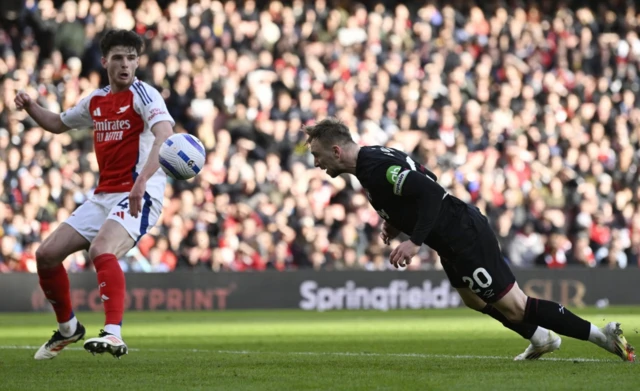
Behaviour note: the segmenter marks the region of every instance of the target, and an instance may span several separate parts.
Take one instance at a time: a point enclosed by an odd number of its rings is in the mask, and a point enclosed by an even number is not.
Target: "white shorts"
[[[108,219],[116,221],[122,225],[136,243],[145,233],[157,223],[161,212],[162,202],[151,198],[146,192],[142,202],[142,212],[135,218],[129,214],[129,207],[128,192],[122,193],[103,193],[95,194],[74,211],[71,215],[65,222],[68,224],[90,242],[96,237],[104,222]]]

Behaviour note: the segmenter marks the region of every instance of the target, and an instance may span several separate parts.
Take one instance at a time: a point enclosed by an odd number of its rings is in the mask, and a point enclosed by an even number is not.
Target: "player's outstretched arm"
[[[52,133],[59,134],[71,129],[63,123],[59,115],[48,110],[42,107],[32,100],[30,96],[25,91],[21,91],[17,93],[15,100],[16,108],[20,110],[24,109],[38,124],[42,128]]]
[[[135,217],[142,211],[142,201],[146,188],[146,183],[150,177],[156,173],[160,169],[159,156],[159,150],[163,143],[173,134],[173,130],[171,122],[167,121],[161,121],[154,124],[151,129],[152,133],[155,135],[155,139],[147,160],[134,185],[129,196],[130,210],[130,214]]]

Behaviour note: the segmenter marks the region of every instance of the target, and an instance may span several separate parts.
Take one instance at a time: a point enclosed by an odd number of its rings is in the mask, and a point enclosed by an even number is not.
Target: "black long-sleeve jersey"
[[[362,147],[359,152],[356,165],[356,176],[366,191],[367,197],[380,216],[394,227],[409,235],[412,242],[419,245],[424,243],[440,253],[449,251],[449,241],[442,237],[438,232],[434,232],[434,228],[448,218],[441,216],[448,208],[449,203],[445,202],[445,198],[453,198],[438,184],[436,175],[404,153],[395,149],[377,146],[371,147]]]

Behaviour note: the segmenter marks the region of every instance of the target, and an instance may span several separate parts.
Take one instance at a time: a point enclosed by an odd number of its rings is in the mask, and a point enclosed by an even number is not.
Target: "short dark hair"
[[[103,57],[107,57],[112,48],[118,46],[131,47],[135,49],[138,56],[141,54],[144,43],[143,39],[137,33],[127,30],[122,29],[118,30],[109,30],[100,41],[100,47]]]
[[[326,146],[333,144],[343,144],[354,143],[350,130],[346,125],[336,118],[327,118],[311,126],[304,127],[308,137],[306,142],[308,146],[312,141],[317,140],[322,144]]]

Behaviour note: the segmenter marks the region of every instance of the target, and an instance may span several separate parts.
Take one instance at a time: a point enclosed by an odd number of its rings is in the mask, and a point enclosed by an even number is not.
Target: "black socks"
[[[588,340],[591,329],[591,323],[579,317],[571,312],[563,306],[554,302],[528,297],[525,309],[524,322],[538,325],[556,332],[559,334],[582,340]]]

